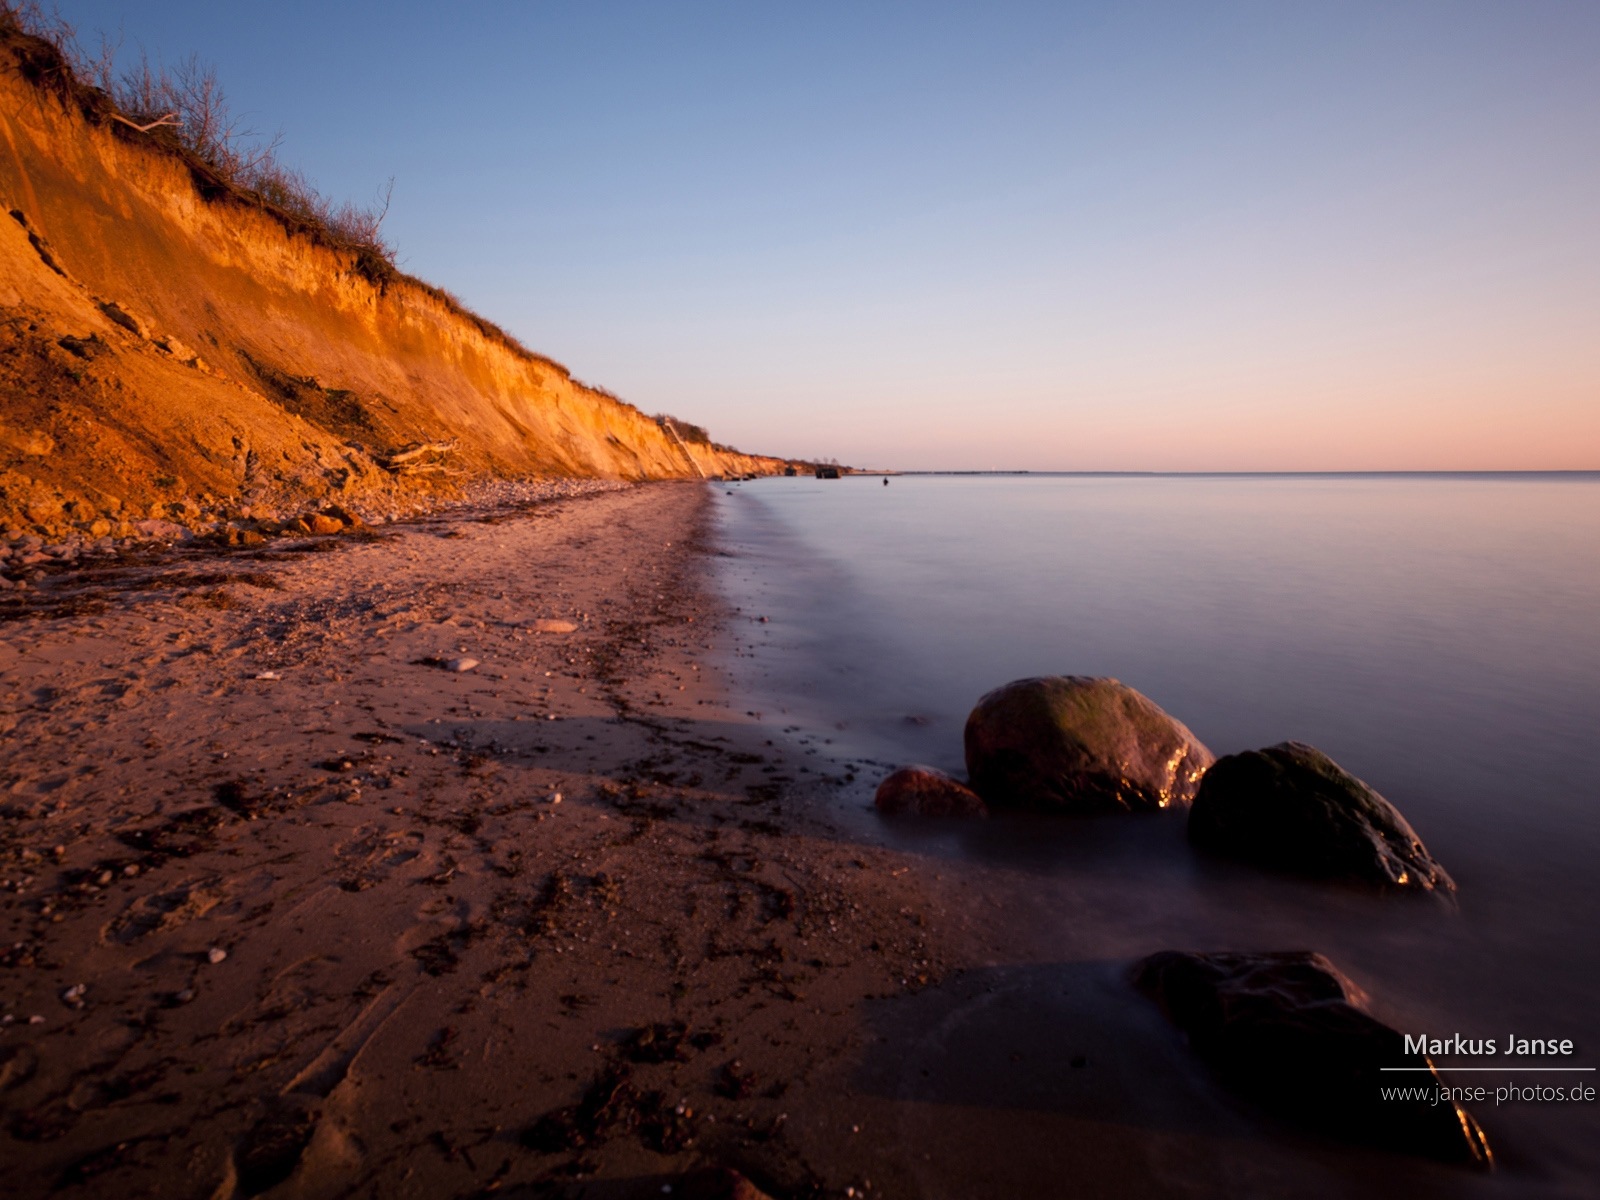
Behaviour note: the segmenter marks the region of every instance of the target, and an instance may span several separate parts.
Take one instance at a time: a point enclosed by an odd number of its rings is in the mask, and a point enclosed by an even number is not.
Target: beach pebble
[[[221,947],[213,946],[207,950],[207,961],[213,965],[222,963],[228,956],[228,952]]]
[[[367,522],[357,514],[341,506],[335,505],[330,505],[323,508],[319,515],[325,518],[339,522],[341,526],[357,530],[367,528]]]
[[[533,628],[536,632],[547,633],[568,633],[576,631],[578,627],[576,623],[567,620],[542,618],[534,621]]]
[[[468,657],[460,657],[446,660],[444,664],[445,669],[457,673],[469,672],[479,666],[479,660]]]
[[[769,1195],[753,1184],[739,1172],[729,1168],[718,1167],[698,1170],[675,1178],[674,1182],[661,1184],[661,1194],[692,1197],[696,1200],[770,1200]]]
[[[63,1003],[73,1008],[83,1008],[84,999],[87,989],[87,985],[83,983],[78,983],[69,987],[62,992],[60,998]]]
[[[283,679],[280,673],[273,671],[264,671],[253,676],[253,679],[274,681]]]
[[[897,769],[880,783],[874,796],[874,805],[879,812],[888,815],[948,816],[988,816],[988,810],[982,799],[966,785],[949,775],[930,767],[913,765]]]
[[[1214,756],[1191,732],[1142,694],[1114,679],[1079,676],[1057,676],[1015,680],[983,696],[969,716],[963,733],[970,786],[993,808],[1016,808],[1075,814],[1155,810],[1189,804]]]
[[[1163,951],[1137,962],[1131,975],[1134,986],[1158,1003],[1170,1021],[1187,1036],[1189,1047],[1233,1086],[1285,1116],[1329,1134],[1441,1160],[1488,1168],[1493,1157],[1481,1128],[1467,1112],[1454,1103],[1433,1103],[1441,1080],[1424,1054],[1407,1052],[1402,1033],[1364,1012],[1362,993],[1322,955],[1306,951],[1207,954]],[[1397,1067],[1419,1099],[1383,1099],[1380,1090]]]
[[[1346,878],[1389,888],[1453,891],[1455,885],[1443,868],[1435,862],[1410,826],[1389,801],[1313,747],[1294,741],[1225,757],[1213,764],[1202,780],[1188,822],[1189,841],[1200,849],[1274,869],[1322,878]]]

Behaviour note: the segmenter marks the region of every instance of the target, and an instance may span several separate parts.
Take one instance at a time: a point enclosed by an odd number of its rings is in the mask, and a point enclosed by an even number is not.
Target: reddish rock
[[[317,535],[326,535],[337,534],[345,527],[344,522],[337,518],[320,513],[303,518],[310,533]]]
[[[874,803],[879,812],[889,815],[950,816],[988,816],[988,810],[982,799],[968,787],[949,775],[929,767],[913,765],[898,769],[882,781],[876,791]]]
[[[728,1168],[711,1168],[672,1178],[668,1185],[656,1187],[656,1195],[663,1195],[670,1187],[673,1200],[771,1200],[768,1194],[738,1172]]]
[[[248,547],[261,545],[266,542],[266,536],[254,529],[243,527],[229,527],[219,532],[216,536],[224,544],[230,547]]]
[[[335,505],[330,505],[323,508],[319,515],[339,521],[346,527],[357,530],[366,528],[367,524],[360,516],[341,506]]]

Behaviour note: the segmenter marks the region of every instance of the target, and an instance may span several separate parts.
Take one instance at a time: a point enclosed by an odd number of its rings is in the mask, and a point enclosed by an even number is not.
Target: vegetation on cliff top
[[[185,163],[201,196],[210,202],[235,203],[267,213],[289,232],[351,255],[353,269],[381,291],[398,282],[416,287],[518,355],[546,364],[571,379],[566,366],[529,348],[499,326],[467,308],[453,293],[397,269],[394,246],[382,233],[393,179],[374,205],[337,202],[321,194],[303,173],[278,160],[278,139],[261,140],[233,117],[214,71],[192,55],[173,70],[151,62],[142,52],[137,67],[118,72],[115,47],[105,40],[93,55],[80,44],[75,28],[34,0],[0,0],[0,47],[8,52],[22,76],[38,89],[77,109],[89,122]]]
[[[291,219],[294,230],[314,232],[330,244],[357,252],[363,272],[378,281],[395,271],[395,248],[382,234],[392,179],[378,204],[337,203],[320,193],[307,177],[278,158],[281,134],[265,141],[233,115],[215,71],[193,54],[172,69],[141,52],[136,66],[119,71],[116,46],[102,36],[97,53],[91,54],[81,45],[74,27],[33,0],[0,0],[0,30],[15,35],[22,71],[32,82],[78,103],[86,115],[120,125],[206,168],[205,185],[259,201],[263,206]]]

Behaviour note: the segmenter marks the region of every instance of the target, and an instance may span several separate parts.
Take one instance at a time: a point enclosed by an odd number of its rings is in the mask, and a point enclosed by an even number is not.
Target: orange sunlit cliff
[[[376,272],[354,251],[333,246],[258,202],[213,185],[201,165],[110,118],[94,92],[72,81],[49,44],[9,31],[0,37],[0,308],[0,522],[50,531],[128,532],[128,522],[155,516],[194,524],[250,507],[288,512],[325,500],[403,502],[479,480],[547,475],[640,479],[692,475],[691,453],[705,474],[769,473],[783,463],[675,441],[649,416],[572,378],[562,366],[530,353],[432,287],[392,271]]]

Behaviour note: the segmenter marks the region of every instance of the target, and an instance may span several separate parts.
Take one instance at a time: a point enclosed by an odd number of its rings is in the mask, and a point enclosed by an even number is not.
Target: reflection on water
[[[734,669],[756,706],[864,764],[864,777],[909,760],[962,771],[961,723],[982,692],[1014,677],[1059,673],[1112,675],[1148,694],[1220,754],[1294,738],[1317,745],[1395,802],[1462,888],[1459,914],[1197,862],[1182,843],[1181,819],[1029,828],[997,821],[982,829],[891,834],[936,857],[1005,862],[1034,876],[1034,918],[1060,958],[1126,957],[1166,945],[1322,948],[1371,984],[1389,1018],[1419,1028],[1574,1037],[1585,1065],[1600,1065],[1600,945],[1594,867],[1600,848],[1600,788],[1593,762],[1600,721],[1600,474],[1568,476],[936,477],[766,480],[718,491],[729,598],[750,617]],[[1542,1154],[1591,1170],[1600,1105],[1561,1113],[1501,1115],[1496,1122]]]

